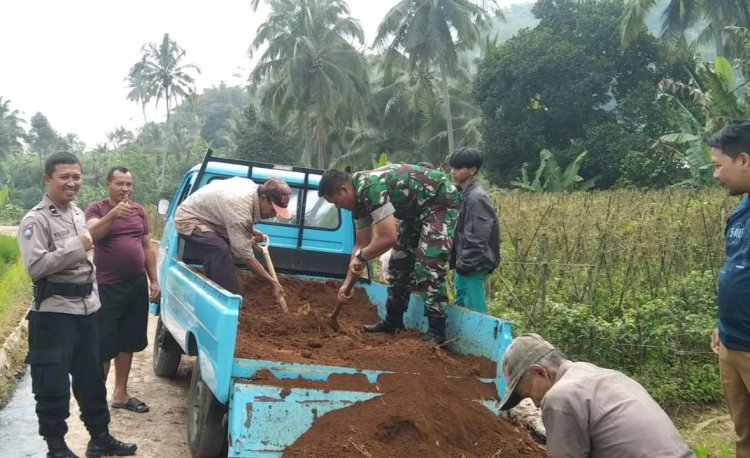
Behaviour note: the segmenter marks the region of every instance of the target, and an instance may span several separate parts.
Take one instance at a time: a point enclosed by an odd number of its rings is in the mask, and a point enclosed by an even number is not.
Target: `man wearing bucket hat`
[[[233,293],[240,294],[240,288],[236,277],[234,257],[242,259],[253,274],[273,285],[273,293],[277,303],[285,292],[280,284],[270,276],[254,256],[253,250],[254,244],[266,236],[253,228],[254,223],[274,216],[288,220],[291,216],[289,205],[292,191],[285,182],[277,178],[269,178],[260,186],[248,178],[234,177],[229,179],[212,181],[195,192],[179,205],[175,213],[174,221],[177,232],[186,242],[186,247],[202,262],[208,277],[224,288]]]
[[[530,397],[542,411],[542,420],[546,428],[548,457],[690,457],[694,455],[676,429],[667,415],[640,384],[618,371],[601,368],[591,363],[570,361],[556,348],[537,334],[523,334],[512,341],[505,352],[501,364],[507,387],[501,403],[501,410],[507,410],[518,404],[523,398]]]

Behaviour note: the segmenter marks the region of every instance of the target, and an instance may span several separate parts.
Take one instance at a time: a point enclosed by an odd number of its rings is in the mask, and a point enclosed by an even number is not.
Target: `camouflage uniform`
[[[460,194],[445,174],[439,171],[408,164],[392,164],[375,170],[358,172],[353,175],[352,179],[357,201],[353,214],[357,229],[366,228],[391,215],[401,221],[397,241],[393,248],[388,272],[390,279],[388,309],[396,312],[403,312],[407,307],[410,293],[415,287],[425,303],[425,315],[432,318],[443,318],[448,303],[446,277],[460,201]]]

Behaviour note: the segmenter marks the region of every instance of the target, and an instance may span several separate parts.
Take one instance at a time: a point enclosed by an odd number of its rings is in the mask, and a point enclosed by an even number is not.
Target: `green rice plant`
[[[20,256],[18,245],[15,237],[0,235],[0,261],[4,264],[11,264]]]
[[[0,342],[3,342],[8,333],[17,325],[24,312],[28,307],[31,299],[31,281],[27,274],[21,261],[17,261],[7,266],[5,273],[0,278]]]
[[[704,444],[699,444],[691,447],[691,448],[695,454],[696,458],[706,458],[710,457],[727,458],[731,457],[728,444],[722,444],[719,450],[715,453],[709,454],[709,449],[708,445]]]
[[[493,193],[501,225],[501,265],[488,279],[490,313],[514,321],[516,332],[532,331],[541,333],[574,359],[590,361],[603,366],[621,370],[641,381],[662,403],[703,402],[721,399],[716,357],[708,348],[708,337],[716,322],[715,290],[718,273],[724,259],[723,229],[726,219],[738,201],[716,186],[699,190],[676,188],[658,191],[621,190],[581,193],[530,194],[515,192]]]

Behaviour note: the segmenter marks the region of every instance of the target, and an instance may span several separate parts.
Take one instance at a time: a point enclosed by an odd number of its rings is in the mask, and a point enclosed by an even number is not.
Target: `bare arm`
[[[91,236],[94,242],[96,242],[105,237],[109,232],[114,221],[120,218],[126,218],[131,213],[131,207],[126,199],[117,204],[114,208],[101,218],[91,218],[87,220],[87,224]]]
[[[252,274],[262,279],[270,284],[275,284],[277,283],[263,267],[257,259],[253,258],[245,258],[244,261],[246,265],[250,270]]]
[[[143,236],[142,243],[145,259],[145,268],[149,281],[149,300],[152,302],[157,302],[160,296],[160,288],[158,282],[155,250],[151,242],[149,234]]]
[[[397,242],[397,233],[396,220],[394,216],[390,215],[377,223],[377,235],[374,240],[371,240],[362,250],[361,255],[369,260],[377,257],[388,251]]]
[[[356,232],[355,248],[352,253],[346,280],[343,284],[347,284],[352,279],[360,276],[365,264],[355,256],[359,250],[361,256],[368,260],[376,257],[384,253],[390,249],[397,240],[397,236],[396,221],[394,216],[390,215],[378,222],[376,226],[378,231],[377,237],[373,240],[371,227],[361,229]],[[346,296],[343,285],[339,291],[338,300],[345,303],[351,298],[351,295]]]

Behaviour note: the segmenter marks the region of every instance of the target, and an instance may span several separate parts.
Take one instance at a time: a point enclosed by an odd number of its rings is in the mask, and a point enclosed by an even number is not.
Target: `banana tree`
[[[563,169],[558,164],[552,152],[544,148],[540,153],[540,164],[531,180],[528,175],[528,163],[524,163],[520,172],[520,177],[516,180],[511,182],[511,186],[525,191],[537,193],[548,192],[556,192],[577,190],[581,191],[591,189],[594,185],[599,176],[596,176],[586,180],[578,174],[582,163],[585,159],[587,155],[586,151],[581,153]]]
[[[659,96],[665,100],[669,119],[677,131],[663,136],[656,140],[653,147],[661,149],[682,159],[691,172],[691,178],[678,184],[701,187],[714,184],[710,151],[704,141],[730,120],[747,118],[750,113],[744,100],[737,95],[738,87],[732,65],[725,57],[717,56],[713,63],[698,60],[691,80],[688,84],[671,80],[663,80],[659,85]]]

